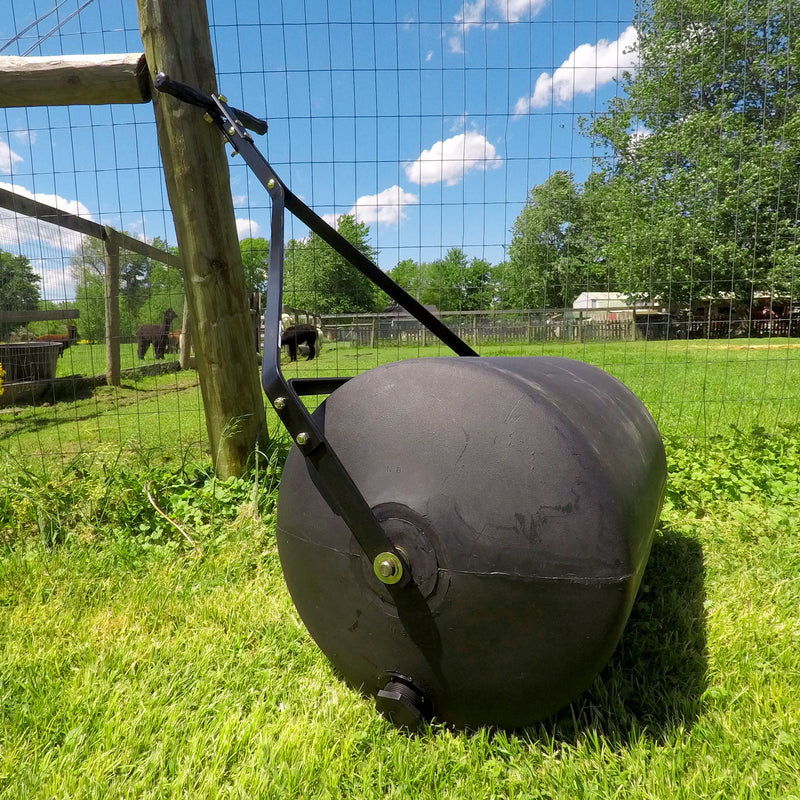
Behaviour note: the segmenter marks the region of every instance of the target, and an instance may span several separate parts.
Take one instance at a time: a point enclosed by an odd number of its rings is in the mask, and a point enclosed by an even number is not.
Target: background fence
[[[236,105],[270,121],[270,131],[256,142],[289,187],[460,335],[485,353],[558,355],[588,360],[613,372],[644,398],[665,431],[697,435],[738,423],[772,427],[797,420],[800,397],[798,286],[800,163],[797,56],[789,0],[708,7],[703,3],[617,0],[566,6],[545,2],[338,4],[319,2],[266,4],[210,0],[208,7],[219,86]],[[148,376],[156,354],[138,358],[136,332],[144,324],[160,325],[169,307],[178,313],[171,330],[185,329],[183,282],[151,104],[4,108],[0,114],[0,191],[106,231],[106,226],[170,257],[122,248],[118,282],[120,387],[76,383],[66,396],[46,387],[33,405],[6,379],[5,405],[0,408],[0,443],[10,453],[71,456],[98,446],[159,451],[208,450],[199,384],[192,369]],[[0,214],[0,339],[11,342],[78,333],[56,361],[56,377],[103,375],[108,369],[107,258],[100,239],[5,205]],[[322,327],[322,355],[286,368],[301,375],[348,375],[394,358],[444,354],[426,332],[361,280],[299,222],[286,220],[286,312]],[[0,46],[4,57],[143,52],[134,2],[6,3],[0,16]],[[240,162],[230,161],[233,201],[248,292],[265,291],[270,206],[267,194]],[[623,298],[620,308],[572,308],[583,293]]]

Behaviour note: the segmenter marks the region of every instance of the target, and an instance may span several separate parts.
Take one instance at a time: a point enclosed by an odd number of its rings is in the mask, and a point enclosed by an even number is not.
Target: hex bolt
[[[394,553],[388,551],[378,554],[374,560],[373,566],[376,577],[383,583],[389,585],[398,583],[402,578],[404,573],[403,564],[399,557]]]
[[[287,406],[287,401],[285,397],[277,397],[273,403],[275,410],[282,410]]]
[[[234,127],[232,124],[228,130],[228,132],[231,136],[235,135],[236,131],[235,125]]]
[[[378,574],[383,578],[388,578],[393,576],[395,572],[395,566],[388,560],[384,560],[379,563],[377,569]]]
[[[274,178],[270,178],[267,184],[267,188],[271,190],[275,187],[275,182]]]
[[[302,446],[307,444],[311,439],[310,435],[306,432],[302,432],[297,435],[296,440],[297,444]]]
[[[210,124],[214,122],[214,120],[211,114],[207,112],[203,115],[203,118],[206,122]]]
[[[219,94],[218,97],[218,99],[224,103],[227,103],[227,97],[221,94]]]

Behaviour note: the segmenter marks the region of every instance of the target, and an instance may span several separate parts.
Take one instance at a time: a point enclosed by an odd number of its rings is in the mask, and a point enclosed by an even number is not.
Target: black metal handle
[[[205,109],[266,190],[272,201],[268,287],[264,322],[265,332],[262,372],[262,385],[279,418],[320,480],[331,508],[342,517],[366,556],[376,565],[376,574],[385,584],[396,601],[402,596],[424,603],[410,573],[410,566],[403,555],[394,546],[351,477],[298,395],[315,391],[331,392],[341,384],[343,379],[315,379],[298,391],[283,375],[280,368],[280,325],[283,289],[284,245],[284,213],[286,208],[419,321],[459,356],[478,356],[476,352],[429,311],[386,275],[381,269],[307,206],[286,187],[247,134],[240,129],[255,119],[227,105],[227,101],[216,95],[209,95],[159,72],[154,81],[156,88],[185,102]],[[379,559],[398,564],[400,580],[396,580],[397,570],[387,581],[377,573]],[[406,603],[404,614],[410,613],[411,606]]]
[[[154,87],[160,91],[184,102],[203,109],[215,117],[219,115],[219,109],[212,95],[204,93],[194,87],[171,78],[163,72],[158,72],[154,79]],[[268,131],[268,123],[242,110],[231,107],[239,122],[246,128],[261,136]]]

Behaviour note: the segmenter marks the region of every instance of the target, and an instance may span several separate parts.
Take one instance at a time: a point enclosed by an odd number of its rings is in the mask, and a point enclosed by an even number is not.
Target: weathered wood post
[[[204,402],[208,432],[216,471],[223,477],[241,474],[256,445],[267,440],[263,400],[253,352],[245,284],[230,188],[229,172],[222,140],[218,129],[204,123],[198,110],[154,91],[153,98],[160,148],[184,271],[184,284],[193,324],[193,343]],[[150,77],[160,71],[203,90],[216,91],[216,81],[205,0],[138,0],[139,22]]]
[[[191,368],[192,332],[192,318],[188,301],[185,296],[182,317],[182,327],[179,339],[179,361],[181,369],[185,370]]]
[[[120,346],[119,274],[119,238],[116,231],[112,228],[105,226],[104,248],[105,252],[105,329],[107,358],[106,363],[106,378],[108,385],[119,386],[121,369]]]

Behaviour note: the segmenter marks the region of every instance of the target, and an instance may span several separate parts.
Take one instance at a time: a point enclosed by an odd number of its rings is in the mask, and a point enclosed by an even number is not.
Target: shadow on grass
[[[45,434],[66,422],[80,424],[98,418],[105,412],[100,408],[80,414],[76,413],[65,419],[64,412],[64,404],[52,412],[53,404],[48,403],[35,406],[21,407],[13,413],[8,426],[0,430],[0,442],[7,440],[13,440],[21,436],[35,433],[39,435]]]
[[[656,537],[639,593],[623,636],[608,665],[584,695],[550,721],[527,729],[525,735],[531,739],[575,744],[587,737],[601,736],[607,744],[623,746],[642,736],[663,742],[675,729],[690,729],[699,716],[702,696],[706,688],[707,659],[706,655],[704,561],[701,543],[669,529],[663,529]]]

